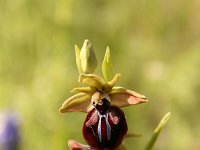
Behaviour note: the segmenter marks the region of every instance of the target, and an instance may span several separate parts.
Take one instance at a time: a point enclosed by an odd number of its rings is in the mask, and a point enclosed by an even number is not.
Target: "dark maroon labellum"
[[[91,147],[91,149],[98,150],[103,150],[107,149],[111,150],[115,149],[121,144],[124,137],[127,132],[128,129],[125,117],[123,111],[119,108],[115,106],[110,106],[110,104],[106,99],[102,99],[102,104],[94,104],[94,108],[89,112],[85,120],[82,131],[84,137],[86,141]]]

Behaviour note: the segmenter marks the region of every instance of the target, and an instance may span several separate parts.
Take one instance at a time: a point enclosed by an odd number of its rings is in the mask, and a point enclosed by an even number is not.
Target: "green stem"
[[[145,148],[145,150],[151,150],[153,147],[161,131],[166,124],[170,117],[171,113],[169,111],[162,119],[154,131],[154,132],[150,140]]]

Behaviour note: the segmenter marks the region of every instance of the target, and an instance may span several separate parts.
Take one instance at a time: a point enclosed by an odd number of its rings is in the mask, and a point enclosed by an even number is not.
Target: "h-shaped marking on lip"
[[[108,119],[108,111],[105,115],[101,115],[98,111],[99,120],[98,125],[98,136],[101,143],[102,141],[102,131],[101,133],[102,129],[101,126],[102,118],[105,118],[107,131],[107,140],[110,141],[111,135],[111,129]]]

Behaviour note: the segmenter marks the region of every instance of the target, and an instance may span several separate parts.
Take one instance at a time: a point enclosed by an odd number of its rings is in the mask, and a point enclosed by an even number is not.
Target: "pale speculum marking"
[[[106,122],[107,136],[107,140],[110,141],[111,135],[111,128],[108,120],[108,116],[109,116],[107,111],[105,115],[101,115],[98,111],[99,122],[98,123],[98,136],[101,143],[102,141],[102,120],[104,117]]]

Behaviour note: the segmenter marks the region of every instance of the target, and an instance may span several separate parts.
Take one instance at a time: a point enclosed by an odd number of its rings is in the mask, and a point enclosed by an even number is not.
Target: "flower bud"
[[[84,43],[81,49],[80,54],[81,65],[83,73],[88,73],[86,74],[93,73],[96,68],[98,63],[96,58],[95,53],[93,49],[92,45],[90,41],[86,39],[84,42]]]

